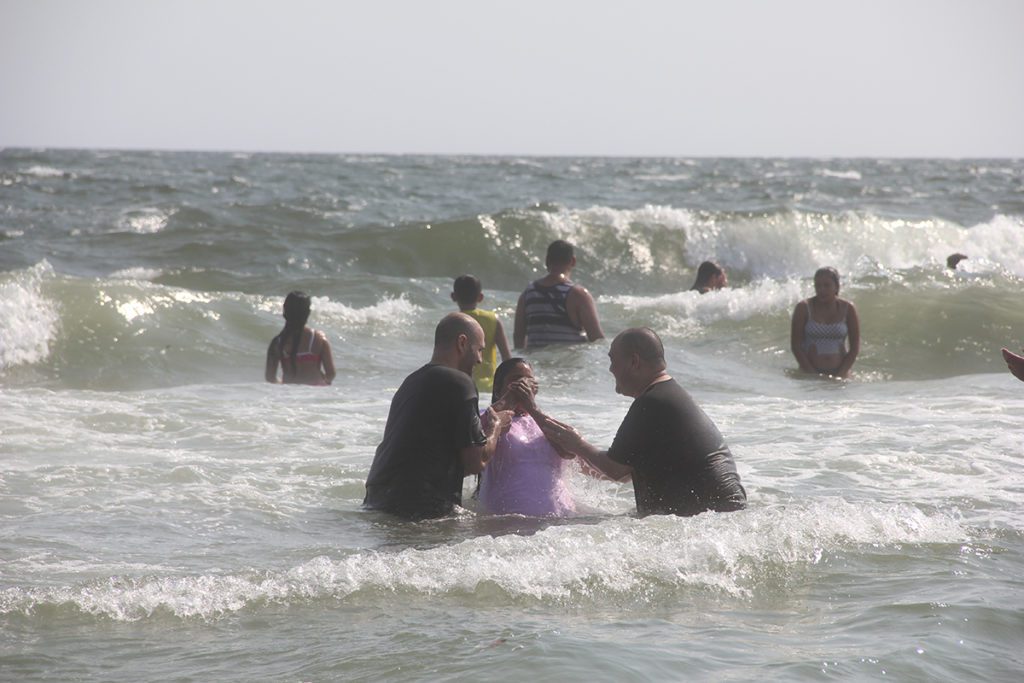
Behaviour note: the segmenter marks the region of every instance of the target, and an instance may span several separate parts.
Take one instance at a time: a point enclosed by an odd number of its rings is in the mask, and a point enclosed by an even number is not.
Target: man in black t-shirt
[[[745,508],[746,498],[731,453],[718,429],[684,389],[667,374],[662,343],[656,334],[648,328],[631,328],[618,335],[609,349],[610,371],[616,379],[616,392],[635,398],[609,449],[601,451],[587,442],[573,429],[535,410],[531,412],[555,447],[576,454],[606,477],[622,481],[632,478],[638,515],[659,514],[694,515],[708,510],[729,511]]]
[[[474,366],[480,362],[484,341],[483,330],[475,320],[462,313],[452,313],[444,317],[436,328],[432,361],[407,377],[393,398],[383,438],[377,449],[366,483],[364,507],[387,512],[411,519],[435,518],[450,514],[456,505],[461,505],[464,475],[479,473],[494,452],[496,438],[508,428],[511,412],[497,413],[489,408],[482,425],[478,411],[478,394],[471,375]]]

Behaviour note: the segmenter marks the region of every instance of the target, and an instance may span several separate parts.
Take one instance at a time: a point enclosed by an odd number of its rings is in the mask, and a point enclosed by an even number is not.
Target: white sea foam
[[[44,261],[29,269],[8,274],[12,278],[0,283],[0,369],[18,365],[40,362],[49,356],[50,346],[56,337],[59,321],[57,306],[42,293],[43,282],[54,275],[52,267]]]
[[[133,267],[131,268],[121,269],[110,274],[111,279],[139,280],[152,280],[160,276],[164,273],[159,269],[140,267]]]
[[[66,174],[63,170],[47,166],[39,165],[35,165],[21,171],[22,174],[38,177],[62,177]]]
[[[1001,270],[1024,277],[1024,226],[1020,217],[997,216],[987,223],[966,227],[941,219],[901,219],[851,211],[834,215],[795,211],[763,215],[696,213],[683,209],[651,205],[628,211],[603,206],[541,214],[553,233],[599,255],[605,264],[650,274],[665,257],[657,255],[654,239],[660,231],[683,233],[683,261],[694,269],[704,260],[715,260],[730,270],[741,272],[751,278],[807,278],[822,265],[833,265],[844,275],[871,275],[926,266],[943,268],[948,254],[966,252],[970,258],[960,267],[967,271],[995,272]],[[610,237],[621,244],[611,249],[608,244]]]
[[[650,273],[654,268],[655,261],[651,241],[651,228],[662,228],[672,231],[690,231],[694,223],[693,214],[688,210],[662,206],[647,205],[640,209],[626,210],[597,206],[581,210],[570,210],[542,214],[550,230],[561,238],[585,247],[593,244],[595,253],[603,254],[607,259],[611,252],[599,246],[610,229],[617,239],[623,243],[624,249],[616,260],[645,273]]]
[[[839,171],[828,169],[817,169],[813,172],[818,176],[854,180],[861,180],[862,176],[860,172],[853,170]]]
[[[602,296],[598,298],[598,303],[619,305],[631,312],[652,312],[677,321],[683,320],[696,322],[703,325],[720,320],[742,321],[757,315],[769,314],[788,309],[806,293],[806,285],[795,279],[786,281],[761,280],[744,287],[723,289],[702,295],[692,290],[655,296],[638,296],[628,295]]]
[[[958,266],[968,272],[978,272],[1000,267],[1018,277],[1024,277],[1024,217],[997,215],[990,221],[972,227],[962,232],[962,241],[953,249],[942,250],[932,255],[937,259],[945,260],[945,255],[957,251],[967,254],[969,258]]]
[[[165,228],[169,219],[169,213],[156,208],[142,208],[128,211],[121,216],[118,223],[120,229],[126,232],[133,232],[139,234],[151,234],[159,232]]]
[[[337,323],[344,326],[366,326],[384,325],[390,328],[406,326],[414,321],[422,308],[410,302],[404,295],[396,298],[383,298],[378,303],[364,307],[353,307],[340,302],[336,302],[327,297],[311,297],[312,309],[319,320],[325,323]],[[261,310],[280,314],[282,298],[276,297],[263,300],[259,306]]]
[[[361,551],[339,560],[319,556],[285,571],[127,578],[114,577],[85,585],[38,589],[10,588],[0,591],[0,614],[29,613],[45,605],[70,605],[87,614],[132,622],[164,611],[180,618],[214,618],[266,603],[289,603],[321,599],[344,599],[358,591],[411,592],[427,596],[480,594],[488,599],[531,600],[575,604],[614,598],[631,600],[658,599],[661,594],[692,590],[711,591],[743,598],[757,594],[761,581],[792,581],[826,557],[866,545],[878,547],[935,543],[956,543],[968,540],[968,533],[956,519],[943,513],[926,513],[912,506],[852,503],[836,498],[777,508],[683,518],[665,516],[642,518],[619,517],[594,525],[555,525],[531,535],[480,536],[452,545],[395,552]]]

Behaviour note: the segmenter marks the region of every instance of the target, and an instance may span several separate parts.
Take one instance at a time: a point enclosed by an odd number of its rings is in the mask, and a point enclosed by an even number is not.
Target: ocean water
[[[1024,385],[1007,373],[998,349],[1024,346],[1024,162],[1017,160],[652,159],[355,156],[28,150],[6,149],[0,160],[0,680],[162,681],[489,680],[1020,680],[1024,673]],[[364,482],[395,389],[430,353],[433,326],[450,309],[451,279],[467,271],[482,277],[486,300],[510,329],[518,292],[543,270],[543,248],[557,237],[577,244],[576,279],[593,293],[606,334],[645,324],[662,334],[671,371],[715,420],[731,446],[751,503],[745,512],[635,519],[631,486],[570,475],[580,516],[558,521],[478,515],[472,506],[450,519],[411,524],[360,510]],[[789,316],[820,265],[835,265],[861,316],[863,349],[848,382],[801,378],[789,351]],[[607,446],[630,402],[614,393],[604,342],[532,353],[545,409]],[[280,330],[282,297],[298,287],[314,295],[311,323],[331,338],[339,376],[329,388],[274,386],[261,382],[266,344]],[[725,265],[732,287],[703,296],[687,291],[705,258]],[[956,273],[944,267],[948,253],[969,254]]]

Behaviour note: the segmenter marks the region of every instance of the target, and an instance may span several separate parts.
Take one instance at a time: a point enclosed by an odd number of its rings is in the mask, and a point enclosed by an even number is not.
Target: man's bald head
[[[451,313],[443,317],[435,329],[435,342],[431,362],[459,370],[471,375],[474,367],[482,361],[482,353],[485,343],[483,328],[471,317],[462,313]]]
[[[435,328],[435,336],[434,341],[435,349],[453,345],[461,334],[470,338],[474,338],[474,333],[478,331],[482,332],[480,325],[471,317],[462,313],[454,312],[444,316]]]
[[[657,334],[649,328],[642,327],[628,329],[620,333],[613,342],[623,353],[631,355],[635,353],[642,362],[660,371],[666,368],[663,345]]]

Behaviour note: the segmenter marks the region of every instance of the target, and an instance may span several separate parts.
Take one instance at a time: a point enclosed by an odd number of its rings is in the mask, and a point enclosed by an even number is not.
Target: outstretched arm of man
[[[556,450],[564,457],[565,453],[575,454],[592,470],[609,479],[617,481],[629,481],[632,476],[632,467],[616,462],[608,456],[607,451],[603,451],[586,441],[576,429],[544,414],[533,402],[526,408]]]

